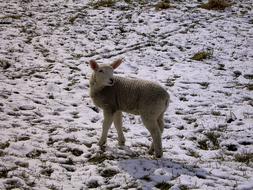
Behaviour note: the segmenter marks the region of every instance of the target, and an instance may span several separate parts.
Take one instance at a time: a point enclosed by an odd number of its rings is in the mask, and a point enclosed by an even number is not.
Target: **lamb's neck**
[[[97,93],[103,89],[103,87],[100,87],[96,85],[90,85],[90,95],[91,97],[95,95]]]
[[[105,87],[97,84],[94,76],[92,76],[92,78],[90,80],[90,96],[92,97],[98,92],[100,91]]]

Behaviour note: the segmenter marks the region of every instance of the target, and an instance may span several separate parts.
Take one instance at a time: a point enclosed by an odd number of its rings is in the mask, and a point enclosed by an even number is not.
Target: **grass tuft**
[[[213,132],[208,132],[206,135],[206,136],[211,143],[212,143],[213,147],[212,148],[213,150],[221,148],[220,147],[219,140],[218,139],[220,136],[220,134]]]
[[[169,0],[163,0],[159,2],[155,5],[155,9],[158,10],[168,9],[172,7]]]
[[[197,152],[191,149],[189,149],[187,155],[192,157],[199,158],[200,156]]]
[[[181,190],[189,190],[190,188],[185,185],[182,185],[178,188]]]
[[[74,15],[69,18],[69,20],[70,24],[74,24],[75,20],[78,18],[79,14],[80,13],[78,13]]]
[[[113,160],[113,157],[112,156],[108,156],[104,154],[100,154],[96,155],[88,160],[88,162],[97,163],[101,163],[106,160]]]
[[[247,165],[251,162],[252,164],[253,160],[253,153],[249,153],[245,152],[247,153],[236,154],[234,157],[235,161],[247,164]]]
[[[201,8],[209,10],[223,10],[232,5],[232,3],[231,3],[226,0],[209,0],[208,2],[201,5],[200,6]]]
[[[0,170],[0,178],[7,178],[9,170],[8,170],[5,168],[4,168]]]
[[[246,86],[249,91],[252,91],[253,89],[253,84],[247,84]]]
[[[96,8],[107,7],[111,7],[115,5],[116,1],[117,0],[99,0],[97,1],[92,1],[90,4],[92,7],[98,9]]]
[[[0,142],[0,149],[4,149],[9,147],[10,145],[9,141],[5,141],[7,142]]]
[[[168,190],[174,185],[164,182],[160,182],[162,183],[158,183],[154,186],[157,188],[163,190]]]
[[[0,18],[1,19],[9,19],[7,18],[13,19],[17,19],[15,20],[20,19],[21,19],[22,15],[6,15],[1,17]]]
[[[113,177],[114,176],[119,173],[119,172],[113,169],[106,168],[108,169],[104,169],[101,173],[101,176],[107,178]]]
[[[198,143],[198,147],[203,150],[208,150],[208,142],[207,144],[208,140],[206,139],[202,139],[204,140],[199,140]]]
[[[192,60],[201,61],[205,59],[211,58],[213,54],[213,52],[211,51],[201,51],[197,53],[192,57],[191,58]]]

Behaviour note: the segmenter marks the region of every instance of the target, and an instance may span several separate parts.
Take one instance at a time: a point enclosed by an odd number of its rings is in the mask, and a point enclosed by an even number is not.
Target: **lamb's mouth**
[[[110,79],[109,84],[111,87],[114,83],[114,80],[112,79]]]

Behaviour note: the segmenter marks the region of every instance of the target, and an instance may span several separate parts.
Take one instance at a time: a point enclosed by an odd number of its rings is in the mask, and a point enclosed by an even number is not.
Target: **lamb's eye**
[[[103,73],[103,70],[99,70],[98,72]]]

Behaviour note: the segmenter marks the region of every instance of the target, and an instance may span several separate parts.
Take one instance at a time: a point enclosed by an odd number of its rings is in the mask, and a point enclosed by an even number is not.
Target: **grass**
[[[25,157],[34,159],[40,157],[41,154],[46,153],[46,152],[42,150],[35,149],[33,150],[25,155],[27,156]]]
[[[207,144],[208,140],[209,139],[204,139],[199,141],[198,142],[198,147],[203,150],[208,150],[208,142]]]
[[[4,151],[0,150],[0,157],[2,157],[6,155],[6,153]]]
[[[160,182],[162,183],[158,183],[154,186],[157,188],[161,190],[168,190],[174,185],[164,182]]]
[[[203,61],[204,59],[208,59],[212,57],[213,53],[213,52],[209,50],[210,51],[202,51],[198,52],[193,56],[190,58],[193,60],[199,61]]]
[[[221,116],[221,112],[219,111],[215,111],[214,109],[211,113],[212,115],[217,116]]]
[[[96,8],[107,7],[111,7],[115,5],[116,1],[117,0],[99,0],[97,1],[92,1],[90,4],[92,7],[98,9]]]
[[[200,82],[198,83],[202,88],[203,89],[209,88],[208,87],[210,83],[208,82]]]
[[[78,12],[77,14],[72,16],[69,18],[69,22],[72,24],[74,24],[75,20],[78,18],[79,14]]]
[[[188,155],[192,157],[199,158],[200,156],[197,152],[191,149],[189,149],[188,152],[187,156]]]
[[[182,185],[178,188],[181,190],[189,190],[190,188],[185,185]]]
[[[100,163],[101,163],[106,160],[113,160],[113,157],[112,156],[108,156],[104,154],[100,154],[96,155],[88,160],[88,162],[97,163],[95,164]]]
[[[10,145],[9,141],[5,141],[7,142],[0,142],[0,149],[4,149],[9,147]]]
[[[118,171],[111,169],[107,168],[109,169],[106,169],[101,172],[101,176],[103,177],[110,178],[114,176],[119,173]]]
[[[232,5],[232,3],[231,3],[226,0],[209,0],[208,2],[201,5],[200,6],[201,8],[209,10],[223,10]]]
[[[103,7],[113,7],[117,2],[121,2],[123,1],[128,4],[134,5],[138,4],[143,5],[147,4],[147,0],[121,0],[122,1],[118,0],[98,0],[96,1],[90,1],[89,5],[94,8],[97,9]],[[167,0],[163,0],[164,2]]]
[[[54,171],[51,167],[47,167],[49,168],[46,168],[40,171],[42,172],[39,172],[43,175],[50,177],[51,175]]]
[[[1,170],[0,173],[0,178],[7,178],[9,170],[8,170],[5,168]]]
[[[94,188],[94,189],[99,187],[99,185],[98,181],[90,181],[87,183],[87,187],[90,188]]]
[[[12,65],[6,60],[4,60],[0,59],[0,67],[2,67],[3,69],[7,69]]]
[[[71,153],[76,156],[77,156],[77,157],[82,155],[83,153],[83,151],[76,148],[72,149],[71,148]]]
[[[206,136],[211,143],[212,143],[213,147],[212,148],[213,150],[221,148],[220,147],[219,140],[218,139],[220,136],[220,134],[213,132],[208,132],[206,135]]]
[[[6,15],[1,17],[0,18],[1,19],[9,19],[7,18],[16,19],[21,19],[22,16],[20,15]]]
[[[151,181],[151,179],[149,175],[146,175],[141,178],[140,179],[147,181]]]
[[[247,164],[247,165],[251,162],[252,164],[253,160],[253,153],[249,153],[245,152],[246,153],[236,154],[234,157],[235,161]]]
[[[159,2],[155,5],[155,9],[158,10],[168,9],[172,7],[169,0],[163,0]]]
[[[253,84],[247,84],[246,86],[248,90],[252,91],[253,89]]]

